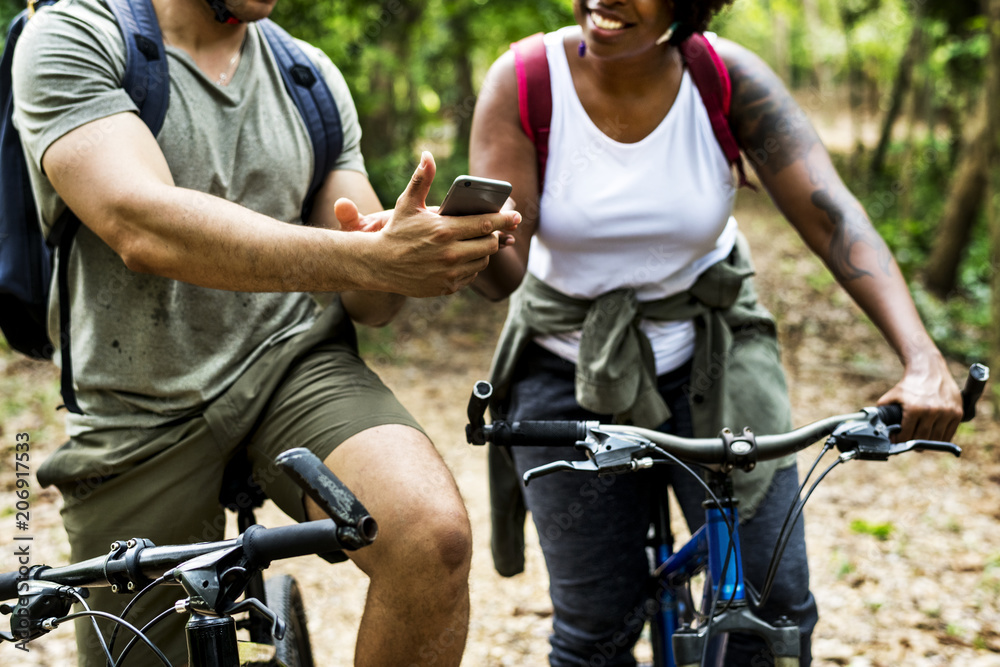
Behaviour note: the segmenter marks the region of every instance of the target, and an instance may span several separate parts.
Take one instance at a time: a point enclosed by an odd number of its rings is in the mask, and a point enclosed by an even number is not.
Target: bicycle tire
[[[270,667],[314,667],[304,605],[298,585],[291,575],[281,575],[265,580],[266,604],[287,627],[283,640],[275,640],[276,655]]]

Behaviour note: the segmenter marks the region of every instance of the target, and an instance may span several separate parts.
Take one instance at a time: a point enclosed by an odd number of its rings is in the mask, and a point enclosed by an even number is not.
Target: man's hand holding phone
[[[457,179],[449,192],[457,192],[437,211],[426,205],[426,198],[436,170],[432,155],[425,152],[405,191],[399,197],[393,210],[360,216],[356,205],[348,199],[338,199],[333,208],[342,230],[374,232],[377,236],[379,262],[371,271],[378,272],[387,283],[386,291],[432,296],[453,292],[468,284],[487,266],[489,256],[513,242],[512,232],[521,220],[520,214],[504,206],[510,192],[509,184],[464,176]],[[449,211],[470,212],[458,215]]]
[[[464,216],[496,213],[502,210],[513,210],[514,202],[509,196],[512,190],[511,184],[504,181],[466,175],[460,175],[453,181],[438,211],[441,216]],[[515,243],[513,235],[500,230],[498,238],[501,247]]]

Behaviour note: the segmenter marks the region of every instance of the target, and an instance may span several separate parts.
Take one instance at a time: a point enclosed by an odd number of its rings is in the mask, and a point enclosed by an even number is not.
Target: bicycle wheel
[[[276,652],[276,661],[272,663],[273,667],[310,667],[314,665],[308,633],[304,604],[296,581],[289,575],[282,575],[265,580],[265,588],[268,607],[287,625],[283,640],[275,640]]]

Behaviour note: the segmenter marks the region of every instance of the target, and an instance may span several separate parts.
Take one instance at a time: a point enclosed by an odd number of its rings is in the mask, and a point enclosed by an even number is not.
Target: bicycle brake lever
[[[279,641],[284,638],[286,630],[286,623],[277,617],[275,613],[256,598],[248,598],[225,609],[225,614],[235,614],[243,611],[247,611],[252,607],[265,616],[272,622],[271,633],[274,638]]]
[[[961,455],[961,448],[951,443],[925,440],[913,440],[897,443],[890,442],[891,435],[901,430],[898,425],[887,426],[873,413],[867,421],[861,420],[846,422],[836,429],[830,439],[841,452],[859,460],[872,460],[885,461],[891,456],[911,451],[937,451],[951,453],[957,457]]]
[[[895,443],[889,447],[888,454],[890,455],[900,454],[909,451],[936,451],[950,453],[957,457],[961,456],[962,450],[959,446],[946,442],[922,440],[911,440],[901,443]]]
[[[534,468],[525,472],[522,478],[526,487],[532,479],[561,471],[585,471],[596,472],[598,469],[597,465],[591,460],[583,461],[557,461]]]

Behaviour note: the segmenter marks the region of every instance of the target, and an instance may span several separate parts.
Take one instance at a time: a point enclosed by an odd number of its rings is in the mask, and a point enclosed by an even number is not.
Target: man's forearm
[[[137,202],[124,202],[114,209],[112,231],[105,239],[119,254],[129,268],[211,288],[239,291],[319,292],[385,288],[365,263],[374,239],[364,235],[285,224],[214,196],[163,184]]]

